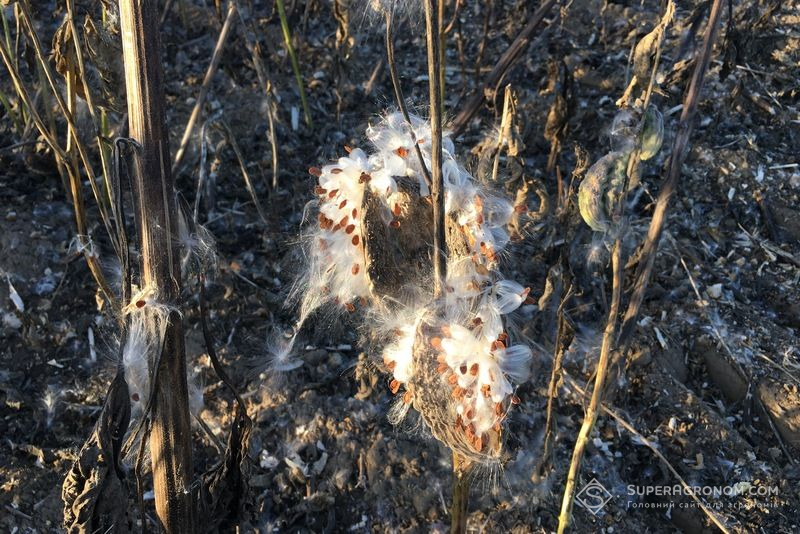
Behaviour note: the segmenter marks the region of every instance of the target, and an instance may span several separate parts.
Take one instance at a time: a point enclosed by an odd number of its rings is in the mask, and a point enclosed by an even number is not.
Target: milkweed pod
[[[578,194],[578,202],[581,215],[584,221],[595,231],[605,231],[609,228],[611,216],[616,202],[622,193],[628,156],[629,152],[615,151],[608,154],[596,162],[587,172],[580,186]]]
[[[664,134],[664,129],[663,116],[655,106],[649,106],[645,114],[640,138],[641,146],[640,159],[644,161],[649,159],[656,155],[662,146]]]

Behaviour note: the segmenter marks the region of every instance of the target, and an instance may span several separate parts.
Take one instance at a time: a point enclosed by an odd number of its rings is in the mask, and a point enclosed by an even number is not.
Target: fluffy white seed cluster
[[[510,239],[505,228],[515,210],[510,202],[491,193],[485,185],[479,183],[457,162],[452,140],[443,138],[443,173],[446,215],[466,245],[467,253],[451,253],[447,260],[446,296],[439,302],[404,303],[402,310],[385,308],[378,295],[372,295],[365,257],[360,211],[367,188],[385,203],[386,225],[399,225],[394,195],[398,194],[397,177],[417,179],[421,196],[430,196],[416,150],[419,146],[426,166],[430,169],[430,128],[422,119],[413,116],[410,127],[399,113],[392,113],[366,131],[374,151],[369,155],[359,149],[348,149],[349,155],[320,169],[313,168],[309,171],[318,178],[317,192],[319,203],[318,228],[311,234],[310,263],[301,310],[301,323],[313,310],[326,303],[334,303],[354,312],[357,305],[367,308],[378,332],[394,339],[383,348],[383,361],[394,377],[389,388],[396,394],[405,385],[403,400],[411,405],[415,394],[410,384],[415,372],[415,347],[420,335],[422,321],[439,333],[425,340],[437,356],[440,379],[437,385],[451,389],[454,405],[452,425],[463,431],[475,450],[480,453],[487,442],[485,434],[493,430],[498,432],[514,396],[515,385],[527,379],[531,356],[531,349],[523,345],[511,345],[502,317],[514,311],[528,299],[528,289],[502,277],[498,270],[498,257]],[[428,295],[429,289],[421,287],[411,294]]]

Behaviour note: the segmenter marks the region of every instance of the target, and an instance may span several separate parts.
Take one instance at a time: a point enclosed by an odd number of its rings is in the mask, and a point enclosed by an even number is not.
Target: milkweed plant
[[[316,217],[304,237],[307,264],[295,291],[299,305],[299,317],[292,337],[272,349],[275,370],[292,368],[292,349],[305,320],[322,307],[357,315],[367,344],[389,377],[389,388],[398,398],[389,415],[392,423],[399,423],[411,408],[416,410],[436,438],[472,462],[487,463],[501,458],[503,425],[512,406],[519,402],[514,390],[529,377],[532,352],[506,319],[529,299],[529,289],[504,277],[499,268],[500,255],[510,240],[506,227],[516,209],[512,203],[472,176],[456,159],[454,143],[446,135],[443,140],[443,176],[445,196],[447,246],[447,275],[443,297],[432,298],[433,265],[430,259],[432,214],[430,191],[422,165],[430,169],[430,126],[422,119],[413,115],[409,124],[400,113],[389,113],[366,131],[370,150],[345,147],[348,154],[320,168],[309,169],[316,180]],[[421,150],[422,163],[415,153],[415,142]]]

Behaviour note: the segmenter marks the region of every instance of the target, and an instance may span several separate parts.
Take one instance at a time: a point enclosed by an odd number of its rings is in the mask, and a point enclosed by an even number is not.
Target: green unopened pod
[[[608,154],[596,162],[587,172],[580,186],[578,196],[579,207],[582,218],[594,231],[605,231],[609,229],[612,213],[624,186],[624,181],[629,152],[621,151],[615,151]]]
[[[655,106],[649,106],[645,114],[641,135],[641,147],[640,158],[643,162],[655,156],[662,146],[664,134],[664,129],[663,116]]]

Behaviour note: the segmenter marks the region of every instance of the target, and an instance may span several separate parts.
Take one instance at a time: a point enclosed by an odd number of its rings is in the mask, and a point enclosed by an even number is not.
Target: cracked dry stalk
[[[584,418],[573,452],[559,518],[558,533],[563,534],[569,526],[571,519],[576,484],[584,452],[595,424],[602,400],[608,370],[611,351],[619,310],[622,279],[621,244],[619,237],[615,242],[612,254],[612,265],[613,279],[612,300],[604,333],[602,343],[591,400],[586,410]]]
[[[442,122],[443,102],[440,49],[442,34],[442,11],[440,6],[443,0],[424,0],[425,11],[429,89],[429,103],[431,127],[431,198],[433,206],[433,258],[434,282],[433,295],[435,300],[443,296],[447,271],[446,260],[444,252],[445,242],[445,196],[442,171]],[[451,534],[461,534],[466,532],[466,525],[470,484],[468,475],[469,461],[453,451],[453,501],[451,511]]]
[[[141,257],[141,284],[156,289],[159,300],[168,305],[177,306],[181,284],[178,245],[171,237],[177,234],[176,207],[165,119],[163,75],[160,61],[158,3],[153,0],[119,0],[119,5],[128,107],[130,136],[141,146],[134,158],[134,177],[133,190]],[[155,363],[151,421],[150,445],[157,517],[162,529],[171,533],[195,533],[193,497],[190,489],[192,470],[191,432],[189,412],[184,340],[180,314],[172,311],[160,355]]]

